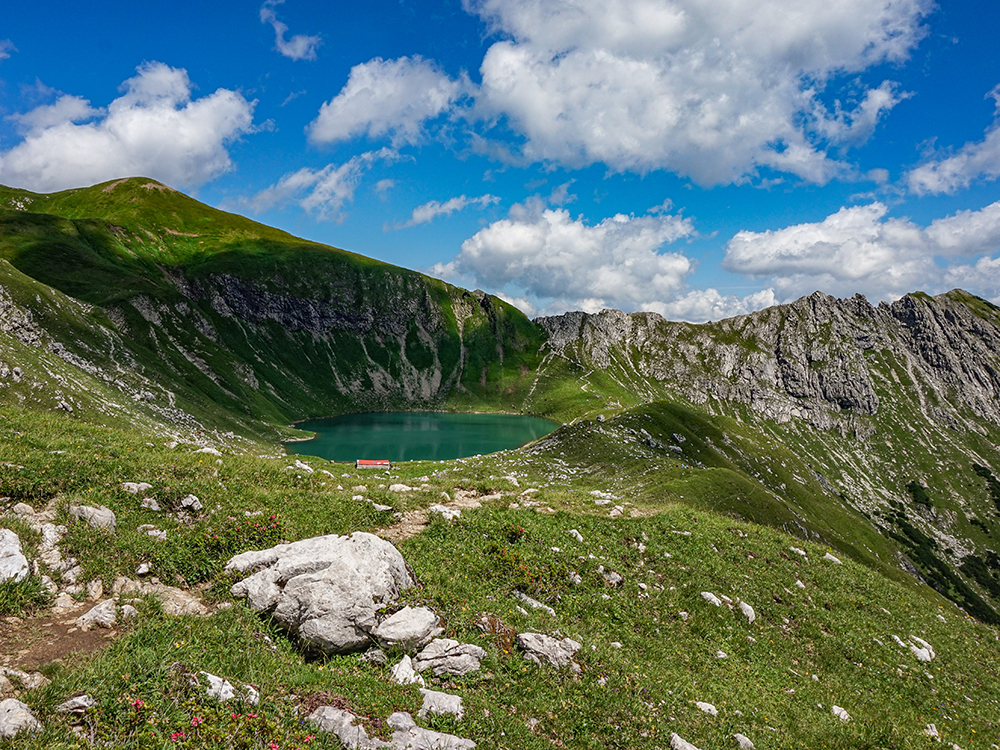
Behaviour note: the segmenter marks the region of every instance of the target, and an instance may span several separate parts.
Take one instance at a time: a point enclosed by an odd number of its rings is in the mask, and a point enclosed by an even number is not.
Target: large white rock
[[[27,560],[23,554],[20,540],[17,534],[9,529],[0,529],[0,581],[12,580],[16,582],[24,579],[29,573],[29,568]]]
[[[93,527],[107,529],[111,531],[115,531],[117,526],[117,520],[115,514],[111,510],[104,506],[79,506],[71,505],[69,508],[69,514],[87,523]]]
[[[34,716],[29,707],[20,701],[13,698],[9,698],[0,702],[0,737],[11,738],[22,732],[34,732],[42,730],[42,726]]]
[[[327,535],[276,546],[266,550],[247,552],[233,557],[225,567],[228,572],[253,574],[231,587],[233,596],[247,597],[252,607],[259,610],[274,608],[274,618],[289,631],[297,634],[306,646],[328,653],[343,653],[361,649],[370,645],[370,636],[379,624],[376,617],[377,610],[394,602],[401,591],[415,584],[401,555],[392,544],[366,532],[356,532],[348,536]]]

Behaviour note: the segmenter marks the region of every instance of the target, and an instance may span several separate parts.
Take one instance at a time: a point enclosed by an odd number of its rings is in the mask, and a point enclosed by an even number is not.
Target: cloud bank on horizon
[[[993,37],[952,20],[927,0],[462,0],[462,10],[441,21],[421,7],[405,17],[389,6],[368,13],[408,37],[411,49],[350,37],[315,0],[266,0],[258,11],[254,75],[233,66],[230,83],[198,89],[197,55],[183,69],[165,61],[139,61],[110,102],[36,85],[44,97],[4,116],[10,136],[0,140],[0,182],[48,192],[133,174],[149,175],[180,188],[216,194],[216,203],[338,244],[337,227],[362,246],[350,248],[498,294],[533,314],[618,307],[699,321],[737,314],[815,291],[888,300],[918,289],[936,293],[958,285],[1000,303],[1000,63],[983,66],[979,92],[945,91],[935,83],[959,75],[959,54],[979,55]],[[23,47],[15,24],[0,45],[0,79]],[[434,22],[455,54],[419,46]],[[927,118],[947,95],[962,103],[968,117],[949,112]],[[337,39],[337,76],[322,69]],[[288,23],[319,34],[290,34]]]

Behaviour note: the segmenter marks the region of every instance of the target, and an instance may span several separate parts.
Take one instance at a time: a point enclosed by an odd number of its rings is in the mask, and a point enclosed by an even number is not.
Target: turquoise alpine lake
[[[358,459],[386,459],[394,462],[416,460],[449,460],[516,448],[555,430],[560,425],[541,418],[517,415],[422,412],[352,414],[306,421],[295,425],[299,429],[317,433],[314,439],[286,444],[290,453],[318,456],[332,461],[352,462]]]

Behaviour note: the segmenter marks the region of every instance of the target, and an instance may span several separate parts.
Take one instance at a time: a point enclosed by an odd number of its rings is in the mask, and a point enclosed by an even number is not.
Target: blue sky
[[[937,5],[926,0],[379,0],[363,3],[301,1],[172,3],[15,4],[0,16],[0,182],[45,193],[136,174],[154,177],[209,203],[313,239],[501,295],[532,315],[613,307],[696,321],[730,316],[820,290],[843,297],[862,292],[874,303],[917,290],[938,293],[959,286],[1000,304],[1000,23],[995,5],[981,0]]]

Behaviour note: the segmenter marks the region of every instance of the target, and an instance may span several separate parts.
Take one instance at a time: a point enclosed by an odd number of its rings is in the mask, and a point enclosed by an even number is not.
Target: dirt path
[[[84,631],[75,625],[75,619],[94,606],[94,602],[88,601],[70,610],[63,610],[57,613],[50,610],[40,615],[27,618],[7,617],[0,620],[0,665],[29,672],[38,670],[42,665],[64,660],[72,654],[91,653],[107,646],[118,634],[118,629],[95,629]]]

